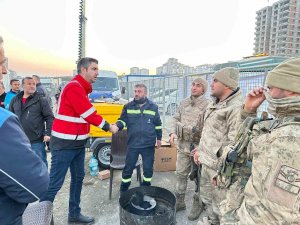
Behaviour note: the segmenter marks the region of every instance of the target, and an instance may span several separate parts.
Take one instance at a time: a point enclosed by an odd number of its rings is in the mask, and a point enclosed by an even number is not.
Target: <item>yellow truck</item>
[[[99,114],[107,121],[111,124],[116,122],[120,116],[123,106],[126,102],[125,98],[120,104],[121,94],[118,78],[116,73],[112,71],[108,71],[100,70],[98,77],[95,83],[93,83],[93,92],[89,96],[90,100],[96,109]],[[99,128],[91,125],[89,135],[90,137],[87,143],[86,147],[89,147],[94,154],[98,160],[99,166],[103,168],[109,168],[110,162],[111,142],[111,138],[112,134],[110,132],[106,132]],[[123,93],[126,90],[122,90]]]
[[[112,134],[110,132],[106,132],[99,128],[92,125],[91,124],[88,145],[90,145],[90,149],[94,154],[98,160],[99,166],[103,168],[109,168],[110,161],[111,143],[111,138]],[[120,116],[121,112],[123,108],[123,104],[115,103],[108,103],[102,102],[104,103],[93,103],[94,106],[99,114],[103,116],[103,118],[111,124],[116,122]]]

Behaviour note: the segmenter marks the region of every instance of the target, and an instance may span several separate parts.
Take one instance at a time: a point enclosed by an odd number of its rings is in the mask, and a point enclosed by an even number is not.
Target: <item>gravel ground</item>
[[[121,170],[114,171],[114,177],[112,197],[110,201],[108,196],[109,192],[109,179],[103,180],[90,176],[88,169],[88,160],[91,152],[86,152],[86,175],[84,181],[81,197],[81,206],[83,214],[95,217],[96,222],[93,224],[100,225],[115,225],[120,224],[119,215],[119,204],[118,200],[119,196],[119,189],[121,177]],[[67,220],[68,210],[69,188],[70,180],[70,174],[68,173],[65,179],[64,185],[57,195],[54,204],[54,219],[55,225],[63,225],[68,224]],[[152,185],[165,188],[173,192],[175,187],[175,174],[173,170],[169,172],[154,172]],[[184,225],[196,225],[197,221],[187,221],[187,215],[191,207],[192,198],[194,189],[194,183],[189,181],[186,199],[187,207],[187,211],[178,212],[176,215],[177,224]],[[133,181],[131,187],[135,187],[138,186],[137,181]],[[50,162],[50,153],[48,153],[48,159]],[[135,177],[135,173],[134,171],[133,177]]]

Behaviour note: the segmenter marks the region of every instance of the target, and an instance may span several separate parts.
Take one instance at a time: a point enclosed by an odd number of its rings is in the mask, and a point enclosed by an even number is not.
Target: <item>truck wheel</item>
[[[101,144],[99,144],[93,152],[96,157],[98,161],[99,167],[106,169],[110,168],[110,158],[111,148],[111,144],[103,143]]]

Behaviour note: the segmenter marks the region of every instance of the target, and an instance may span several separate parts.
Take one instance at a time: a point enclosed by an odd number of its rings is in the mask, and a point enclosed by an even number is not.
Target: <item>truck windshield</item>
[[[118,84],[118,80],[116,78],[102,77],[98,77],[95,83],[92,84],[92,87],[94,91],[115,91],[119,90]]]

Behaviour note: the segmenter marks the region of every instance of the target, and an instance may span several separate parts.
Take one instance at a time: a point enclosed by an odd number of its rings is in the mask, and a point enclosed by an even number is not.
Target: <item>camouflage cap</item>
[[[295,59],[288,60],[282,63],[277,66],[271,71],[268,74],[266,80],[266,85],[271,86],[287,90],[298,93],[300,93],[300,58],[297,58]]]
[[[204,92],[204,94],[207,90],[208,86],[208,82],[204,79],[200,77],[196,78],[193,80],[193,83],[197,83],[202,84]]]
[[[239,70],[235,68],[231,67],[227,67],[218,71],[213,74],[213,78],[217,79],[219,81],[230,88],[234,90],[235,89],[238,87],[239,77]]]

